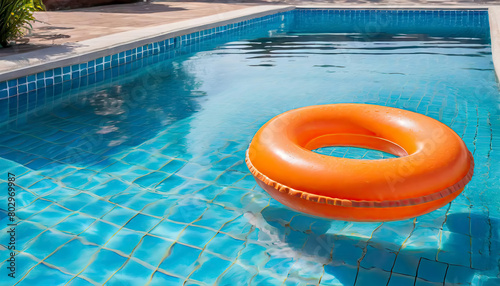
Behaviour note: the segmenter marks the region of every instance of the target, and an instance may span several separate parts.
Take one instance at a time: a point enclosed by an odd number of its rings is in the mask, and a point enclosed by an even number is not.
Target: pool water
[[[467,26],[459,14],[409,16],[396,20],[373,10],[370,15],[354,23],[342,20],[342,13],[295,13],[295,17],[282,28],[239,35],[149,66],[136,72],[65,94],[61,103],[51,103],[24,123],[0,132],[1,188],[7,190],[7,172],[15,174],[17,185],[17,267],[15,279],[7,277],[9,252],[5,250],[8,239],[6,213],[2,210],[0,285],[183,285],[382,285],[500,285],[500,116],[500,97],[493,68],[486,12],[476,13]],[[380,223],[356,223],[315,218],[290,210],[273,199],[255,183],[244,162],[246,148],[259,127],[276,115],[291,109],[311,105],[350,102],[390,106],[425,114],[449,126],[462,138],[476,159],[475,175],[462,194],[447,206],[414,219]],[[316,151],[323,154],[349,158],[377,159],[390,158],[390,154],[357,148],[331,147]]]

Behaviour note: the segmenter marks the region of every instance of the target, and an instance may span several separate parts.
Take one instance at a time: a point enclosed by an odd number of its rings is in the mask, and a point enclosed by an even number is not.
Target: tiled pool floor
[[[250,40],[233,41],[214,49],[155,64],[135,74],[77,92],[61,106],[22,125],[0,133],[0,168],[16,175],[18,184],[17,275],[14,280],[6,280],[8,251],[0,250],[0,284],[7,285],[82,285],[213,285],[499,285],[500,234],[499,157],[497,150],[500,144],[499,100],[488,40],[404,35],[368,39],[350,35],[291,33]],[[244,164],[245,151],[253,135],[261,125],[275,115],[295,107],[339,102],[355,102],[393,106],[422,113],[437,119],[454,129],[464,140],[476,160],[475,176],[462,194],[450,204],[429,214],[410,220],[379,223],[355,223],[312,218],[288,209],[272,199],[258,187]],[[381,153],[354,149],[337,148],[328,150],[333,155],[354,158],[380,158]],[[7,189],[6,177],[1,177],[0,188]],[[0,241],[7,241],[5,228],[0,235]],[[2,226],[8,219],[2,214]]]

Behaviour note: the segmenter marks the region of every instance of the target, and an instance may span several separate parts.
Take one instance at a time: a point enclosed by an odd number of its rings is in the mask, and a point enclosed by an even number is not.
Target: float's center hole
[[[320,154],[336,157],[354,159],[364,159],[369,160],[384,159],[397,158],[398,156],[392,154],[377,150],[355,147],[332,146],[330,147],[324,147],[312,150],[314,152]]]

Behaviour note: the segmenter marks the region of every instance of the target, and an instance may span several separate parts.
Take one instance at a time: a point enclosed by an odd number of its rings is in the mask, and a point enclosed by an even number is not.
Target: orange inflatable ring
[[[458,135],[447,126],[429,117],[413,112],[381,106],[358,104],[334,104],[306,107],[289,111],[275,117],[265,124],[254,136],[246,155],[246,163],[259,185],[275,199],[292,209],[315,216],[351,221],[386,221],[410,218],[430,212],[447,204],[460,194],[473,175],[474,163],[472,155]],[[340,158],[315,153],[310,150],[328,146],[351,146],[379,150],[400,156],[392,159],[368,160]]]

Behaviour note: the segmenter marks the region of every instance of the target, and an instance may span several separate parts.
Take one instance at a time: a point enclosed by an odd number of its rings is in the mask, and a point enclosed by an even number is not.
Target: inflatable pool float
[[[361,104],[333,104],[300,108],[286,112],[271,119],[255,135],[246,153],[246,163],[258,184],[275,199],[292,209],[315,216],[350,221],[385,221],[405,219],[428,213],[445,205],[458,196],[473,176],[474,160],[461,138],[450,128],[436,120],[420,114],[395,108]],[[350,146],[379,150],[399,156],[391,159],[368,160],[341,158],[319,154],[310,150],[328,146]]]

